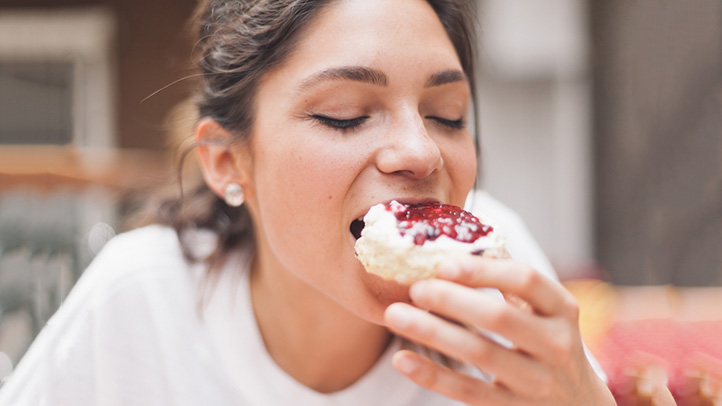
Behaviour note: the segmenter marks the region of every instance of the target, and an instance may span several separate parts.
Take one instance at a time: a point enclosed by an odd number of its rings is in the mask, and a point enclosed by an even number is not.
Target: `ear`
[[[250,162],[246,146],[232,145],[233,135],[214,120],[209,118],[204,118],[197,125],[195,135],[197,145],[196,150],[199,164],[206,183],[215,194],[223,198],[226,186],[230,183],[236,183],[244,188],[244,192],[248,193],[250,177]]]

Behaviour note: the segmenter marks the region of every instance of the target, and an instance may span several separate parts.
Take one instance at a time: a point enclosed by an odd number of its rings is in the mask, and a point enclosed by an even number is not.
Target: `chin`
[[[405,285],[394,281],[385,280],[375,275],[367,273],[363,271],[366,275],[364,278],[364,283],[366,286],[369,298],[372,304],[369,307],[370,315],[360,315],[363,317],[377,324],[385,324],[383,320],[383,314],[387,307],[392,304],[398,302],[403,302],[410,303],[409,289],[409,285]]]

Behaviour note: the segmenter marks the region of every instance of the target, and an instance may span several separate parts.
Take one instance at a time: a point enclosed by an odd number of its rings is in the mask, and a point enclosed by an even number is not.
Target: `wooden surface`
[[[0,151],[0,192],[11,189],[26,188],[50,192],[58,188],[99,186],[114,189],[126,189],[145,186],[156,182],[172,173],[175,168],[173,157],[166,153],[147,150],[90,148],[75,148],[71,146],[1,146]]]

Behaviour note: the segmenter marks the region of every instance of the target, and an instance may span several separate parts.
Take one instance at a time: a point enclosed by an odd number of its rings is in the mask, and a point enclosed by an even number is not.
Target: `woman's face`
[[[366,213],[372,205],[394,199],[404,202],[437,201],[461,206],[474,183],[476,172],[476,157],[473,141],[465,126],[471,92],[451,42],[432,8],[423,0],[345,0],[329,6],[301,35],[299,44],[282,65],[268,73],[261,82],[256,99],[256,113],[249,151],[250,163],[247,201],[256,225],[260,256],[270,258],[291,274],[316,288],[347,308],[370,321],[381,323],[383,310],[390,302],[407,299],[407,288],[366,273],[354,256],[355,237],[349,229],[353,221]]]

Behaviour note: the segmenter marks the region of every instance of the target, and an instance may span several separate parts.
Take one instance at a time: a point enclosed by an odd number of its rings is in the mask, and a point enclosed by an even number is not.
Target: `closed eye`
[[[464,129],[466,124],[463,118],[460,118],[456,120],[451,120],[439,117],[431,116],[426,118],[428,118],[435,121],[440,124],[444,126],[452,129],[459,130]]]
[[[363,116],[350,119],[338,119],[330,117],[317,114],[313,114],[311,117],[315,120],[321,124],[331,128],[343,131],[351,130],[361,125],[365,120],[369,118],[368,116]]]

